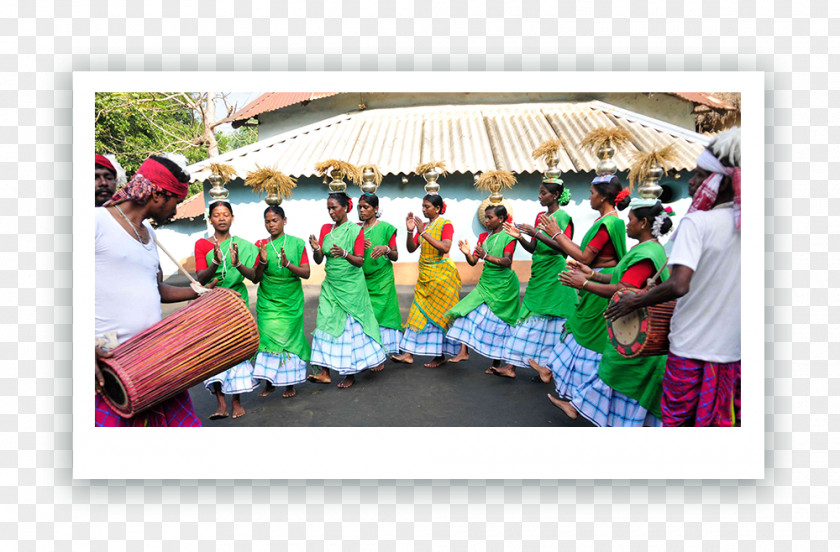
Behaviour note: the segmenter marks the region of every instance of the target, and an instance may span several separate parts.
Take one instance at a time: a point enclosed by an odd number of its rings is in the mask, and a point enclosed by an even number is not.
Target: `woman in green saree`
[[[286,386],[282,398],[289,398],[296,395],[295,385],[306,381],[306,364],[310,358],[311,350],[304,333],[304,298],[301,281],[310,277],[310,268],[304,240],[286,234],[284,230],[287,220],[283,208],[275,204],[264,211],[264,223],[270,238],[256,241],[259,254],[255,269],[255,282],[259,283],[256,311],[260,338],[259,351],[256,357],[253,376],[255,380],[265,381],[265,389],[258,396],[266,396],[279,386]]]
[[[254,281],[254,271],[253,266],[256,261],[258,252],[256,247],[249,241],[231,235],[230,230],[234,219],[231,205],[225,201],[214,201],[209,208],[209,220],[214,229],[213,235],[208,239],[199,239],[195,245],[195,258],[198,282],[204,284],[214,277],[218,278],[218,287],[223,287],[238,292],[247,306],[249,302],[248,291],[244,283],[245,277]],[[241,406],[240,393],[253,391],[259,385],[253,378],[253,367],[249,359],[222,373],[205,380],[203,385],[217,397],[217,409],[209,418],[213,420],[228,417],[224,394],[232,394],[233,419],[245,415],[245,409]]]
[[[554,345],[547,365],[543,366],[534,361],[529,361],[530,366],[537,371],[542,381],[548,382],[553,379],[557,393],[561,399],[569,399],[573,390],[587,380],[597,369],[606,340],[606,325],[603,315],[608,299],[589,293],[588,289],[579,291],[579,304],[566,322],[563,338]],[[567,263],[577,262],[609,275],[626,252],[625,224],[618,216],[617,211],[626,208],[629,203],[629,190],[622,188],[617,177],[610,175],[596,177],[592,182],[589,199],[590,207],[598,212],[599,216],[586,233],[578,246],[561,231],[555,220],[542,215],[539,228],[548,232],[568,256]]]
[[[540,365],[547,365],[553,348],[561,339],[566,320],[575,312],[578,299],[574,290],[560,284],[556,276],[566,268],[566,254],[550,234],[537,228],[541,215],[545,214],[556,221],[560,230],[571,239],[574,229],[572,218],[561,208],[570,202],[570,194],[560,179],[544,179],[539,189],[538,198],[541,206],[546,207],[546,212],[538,215],[535,225],[504,223],[505,231],[517,240],[524,249],[532,254],[531,275],[523,299],[518,321],[505,345],[503,357],[510,367],[528,367],[529,359]]]
[[[477,286],[446,314],[455,320],[446,335],[449,340],[457,341],[494,361],[484,373],[513,378],[516,374],[513,367],[500,368],[505,342],[512,332],[512,326],[517,320],[520,308],[519,301],[519,280],[511,266],[516,240],[504,231],[502,226],[509,214],[503,205],[489,205],[485,212],[485,222],[488,232],[480,234],[475,250],[471,252],[469,245],[466,241],[459,241],[459,247],[469,264],[475,266],[480,258],[485,261]]]
[[[364,234],[361,227],[348,221],[347,214],[353,203],[345,193],[330,193],[327,202],[328,213],[334,222],[323,226],[319,238],[314,235],[310,235],[310,244],[314,250],[313,260],[319,264],[326,259],[326,276],[321,288],[315,331],[313,336],[311,363],[317,372],[308,376],[307,380],[316,383],[331,383],[328,370],[321,370],[315,367],[331,368],[346,377],[338,384],[338,388],[348,388],[355,383],[355,374],[370,368],[380,369],[386,359],[379,328],[368,293],[362,266],[364,262]]]
[[[579,413],[596,425],[629,427],[640,426],[661,426],[661,401],[663,389],[663,380],[667,355],[631,358],[622,357],[609,342],[604,328],[605,344],[598,368],[583,384],[573,390],[571,401],[561,401],[549,395],[550,400],[572,418],[576,418]],[[628,236],[639,241],[622,259],[611,274],[598,273],[582,263],[570,262],[570,269],[559,276],[564,285],[587,290],[591,293],[608,300],[616,291],[627,287],[637,289],[646,287],[648,279],[654,277],[661,268],[658,281],[668,280],[669,272],[665,265],[668,257],[658,239],[672,228],[671,211],[666,211],[658,200],[634,198],[631,202],[627,231]]]
[[[397,229],[387,222],[380,220],[379,199],[376,195],[364,193],[358,200],[358,210],[364,237],[365,253],[362,268],[373,309],[378,322],[383,346],[389,354],[398,354],[400,341],[402,337],[402,320],[396,292],[393,265],[398,259],[396,236]]]

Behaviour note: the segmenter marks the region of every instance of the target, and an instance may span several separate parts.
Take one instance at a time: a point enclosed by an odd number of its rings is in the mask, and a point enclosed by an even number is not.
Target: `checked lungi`
[[[250,360],[246,360],[221,373],[208,379],[203,382],[205,387],[209,392],[214,393],[214,383],[220,383],[222,394],[237,394],[251,392],[259,386],[259,382],[253,378],[254,368]]]
[[[255,360],[253,375],[254,380],[262,380],[270,382],[274,386],[284,386],[295,385],[306,381],[306,362],[297,355],[285,351],[280,354],[275,354],[264,352],[259,352]]]
[[[346,314],[345,328],[340,336],[334,337],[321,330],[316,329],[313,335],[312,352],[310,363],[315,366],[325,367],[335,370],[341,375],[352,375],[381,364],[386,360],[385,351],[382,345],[365,333],[362,325],[349,314]]]
[[[663,382],[662,414],[664,426],[701,426],[732,427],[740,418],[740,392],[741,362],[725,363],[714,363],[677,356],[669,353],[667,360]]]
[[[542,366],[548,366],[553,348],[561,339],[566,319],[554,316],[538,315],[532,315],[512,328],[512,333],[505,342],[502,359],[506,362],[515,366],[525,368],[529,367],[528,360],[532,359]]]
[[[141,427],[145,426],[156,427],[201,427],[201,422],[195,414],[188,391],[184,391],[146,411],[127,419],[120,417],[98,393],[95,398],[95,427]]]

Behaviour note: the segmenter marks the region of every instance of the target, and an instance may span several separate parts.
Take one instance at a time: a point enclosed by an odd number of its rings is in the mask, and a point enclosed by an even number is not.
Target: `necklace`
[[[271,245],[274,251],[277,256],[278,261],[278,265],[280,268],[284,268],[281,263],[281,255],[277,250],[276,246],[274,244],[274,240],[269,239],[269,242]],[[283,237],[283,244],[281,244],[281,251],[284,247],[286,242],[286,236],[287,236],[284,232]]]
[[[232,237],[228,238],[231,242],[229,244],[226,252],[222,254],[222,261],[220,267],[222,270],[222,279],[225,280],[227,271],[226,265],[227,259],[229,255],[231,250],[232,241]],[[213,238],[214,242],[218,245],[220,245],[218,240],[214,233]]]
[[[128,224],[129,224],[138,240],[141,244],[145,245],[145,243],[142,239],[136,227],[128,218],[120,208],[119,205],[114,205],[114,206]]]
[[[617,216],[616,210],[614,209],[610,211],[606,213],[605,213],[596,219],[596,221],[607,216],[611,214],[615,214]]]
[[[371,229],[376,226],[379,222],[379,220],[377,220],[373,223],[375,224],[370,225],[369,227],[364,225],[362,227],[363,233],[367,233],[365,232],[369,229]]]

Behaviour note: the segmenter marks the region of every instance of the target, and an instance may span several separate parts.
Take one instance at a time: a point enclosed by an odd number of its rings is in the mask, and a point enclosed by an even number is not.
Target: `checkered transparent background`
[[[840,484],[828,467],[838,467],[838,402],[840,379],[829,375],[829,358],[840,356],[828,333],[838,324],[837,295],[827,284],[840,267],[839,246],[829,246],[829,234],[839,229],[827,216],[840,208],[840,196],[829,188],[828,174],[840,172],[839,82],[840,40],[828,33],[840,24],[837,2],[652,2],[530,2],[522,8],[507,2],[390,2],[271,3],[172,1],[84,3],[8,0],[0,11],[0,195],[6,200],[0,219],[0,336],[0,353],[6,361],[0,394],[0,550],[240,550],[265,549],[267,539],[283,540],[292,548],[334,549],[345,539],[349,550],[406,548],[437,549],[449,541],[454,550],[548,549],[617,550],[789,550],[810,539],[813,550],[829,550],[829,541],[839,542],[838,508]],[[160,482],[71,482],[71,72],[75,70],[291,70],[758,70],[766,72],[766,204],[767,478],[759,482],[454,481]],[[557,476],[549,458],[503,471],[514,477]]]

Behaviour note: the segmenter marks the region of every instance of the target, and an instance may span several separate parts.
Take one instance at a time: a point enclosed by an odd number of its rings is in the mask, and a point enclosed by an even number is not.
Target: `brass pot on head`
[[[221,176],[212,173],[207,179],[211,183],[211,187],[208,192],[212,201],[224,200],[228,198],[229,192],[224,186],[224,182]]]
[[[545,178],[552,179],[559,178],[561,174],[561,170],[559,168],[559,158],[556,153],[552,156],[546,158],[546,162],[548,166],[547,170],[545,172]]]
[[[438,194],[440,189],[440,184],[437,183],[440,173],[434,168],[427,170],[424,174],[423,172],[423,177],[426,182],[424,188],[427,194]]]
[[[329,171],[329,175],[332,179],[329,184],[329,188],[331,192],[344,192],[346,188],[346,184],[343,180],[345,173],[341,169],[335,168],[331,168]]]
[[[665,173],[664,168],[659,166],[652,166],[646,173],[643,183],[639,186],[638,191],[640,197],[646,199],[658,199],[663,192],[663,188],[659,184],[659,182]]]
[[[366,167],[362,173],[362,183],[360,187],[363,192],[369,194],[375,193],[378,187],[376,183],[374,182],[375,178],[375,173],[372,168]]]
[[[598,176],[613,175],[617,172],[617,166],[613,158],[616,152],[610,141],[606,141],[599,148],[597,152],[597,156],[600,160],[596,168],[596,172]]]
[[[283,199],[275,188],[268,191],[266,196],[265,201],[268,205],[273,206],[279,205],[282,203]]]

